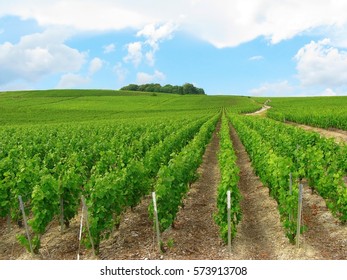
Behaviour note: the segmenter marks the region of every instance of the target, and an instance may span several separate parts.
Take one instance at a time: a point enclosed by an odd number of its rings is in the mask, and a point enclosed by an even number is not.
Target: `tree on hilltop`
[[[186,94],[205,94],[204,90],[202,88],[198,88],[194,86],[194,85],[190,83],[186,83],[182,86],[174,86],[170,84],[166,84],[165,86],[161,86],[160,84],[156,83],[152,83],[148,84],[144,84],[140,85],[134,84],[130,84],[127,86],[121,88],[120,90],[134,91],[149,92],[157,92],[168,93],[185,95]]]

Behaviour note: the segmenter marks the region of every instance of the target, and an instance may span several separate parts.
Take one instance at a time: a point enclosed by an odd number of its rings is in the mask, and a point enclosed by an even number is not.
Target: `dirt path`
[[[162,258],[157,249],[155,233],[153,229],[153,222],[149,219],[148,212],[148,207],[151,202],[151,196],[147,196],[142,201],[132,212],[130,209],[123,215],[119,230],[115,230],[111,237],[101,243],[99,259],[135,259],[139,260],[144,259],[158,259]]]
[[[24,260],[29,259],[76,259],[78,246],[78,231],[79,229],[77,220],[72,222],[72,224],[70,228],[66,230],[65,234],[60,234],[60,227],[57,221],[52,222],[48,227],[46,232],[41,239],[41,245],[40,254],[33,256],[27,252],[25,248],[18,243],[16,236],[20,234],[25,234],[24,228],[19,228],[17,224],[12,224],[12,229],[8,233],[5,224],[1,225],[0,236],[0,260],[13,260],[20,259]]]
[[[307,230],[303,235],[304,242],[316,248],[321,254],[323,259],[332,260],[347,260],[347,225],[342,225],[331,213],[327,208],[324,199],[317,194],[312,192],[308,186],[304,183],[303,204],[303,223],[307,226]]]
[[[306,125],[293,122],[286,121],[287,124],[293,125],[304,129],[305,130],[310,131],[314,131],[318,133],[324,137],[330,138],[334,138],[337,143],[340,143],[347,142],[347,131],[337,129],[331,130],[329,130],[321,128],[314,127]]]
[[[264,105],[261,109],[252,113],[244,114],[247,115],[253,115],[253,116],[255,115],[264,116],[266,115],[266,111],[271,108],[270,106],[266,105]]]
[[[296,249],[288,240],[285,236],[281,223],[276,201],[269,197],[268,188],[264,187],[259,179],[254,173],[249,157],[237,135],[233,127],[231,130],[231,136],[236,154],[238,158],[237,163],[240,169],[240,177],[239,186],[243,199],[241,204],[243,215],[242,220],[238,228],[238,232],[232,244],[232,254],[231,258],[236,259],[321,259],[322,257],[319,252],[307,244],[304,244],[300,249]]]

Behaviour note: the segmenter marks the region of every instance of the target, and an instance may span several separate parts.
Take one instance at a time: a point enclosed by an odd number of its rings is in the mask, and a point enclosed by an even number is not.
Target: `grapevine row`
[[[215,220],[220,228],[220,235],[226,243],[228,239],[228,224],[227,191],[230,191],[230,200],[231,208],[230,212],[231,220],[231,238],[235,238],[237,230],[236,227],[240,221],[242,216],[240,204],[241,196],[238,186],[239,176],[239,169],[236,164],[236,158],[230,137],[229,121],[223,112],[221,123],[221,126],[219,134],[220,140],[220,150],[218,154],[218,159],[220,170],[220,182],[218,186],[217,203],[217,212],[215,215]]]
[[[295,166],[295,170],[300,179],[306,178],[310,187],[318,192],[324,198],[329,209],[343,222],[347,222],[347,188],[344,182],[344,178],[347,172],[347,146],[335,143],[332,139],[328,139],[321,137],[316,133],[306,131],[300,128],[290,126],[268,119],[261,119],[244,117],[245,123],[260,134],[264,140],[268,142],[277,154],[290,158]]]
[[[267,116],[278,121],[289,121],[324,128],[336,128],[344,130],[347,130],[347,112],[345,108],[345,97],[327,97],[323,98],[305,98],[279,99],[275,98],[271,100],[270,105],[273,107],[267,112]]]
[[[141,160],[135,159],[131,160],[127,166],[123,168],[110,170],[101,175],[97,175],[90,180],[87,185],[87,190],[88,218],[90,222],[90,230],[94,245],[97,251],[102,239],[107,238],[115,226],[119,224],[120,215],[129,207],[135,207],[141,200],[141,198],[149,192],[161,165],[166,165],[169,160],[172,153],[179,152],[183,146],[187,144],[199,130],[205,119],[201,119],[197,121],[187,125],[177,131],[177,133],[173,133],[151,148]]]
[[[112,169],[127,170],[127,178],[132,179],[137,176],[136,162],[143,158],[147,151],[162,141],[167,135],[176,131],[179,126],[187,124],[187,119],[180,122],[167,120],[159,123],[142,125],[119,125],[115,130],[109,125],[94,127],[72,127],[76,130],[71,133],[66,129],[53,129],[46,127],[32,130],[28,137],[20,130],[10,129],[15,137],[3,137],[0,147],[12,147],[7,151],[1,149],[0,168],[0,216],[11,216],[14,221],[21,221],[18,203],[18,194],[23,197],[26,212],[30,218],[29,223],[34,233],[33,243],[36,253],[40,245],[40,237],[45,231],[47,225],[59,214],[67,227],[72,218],[77,214],[80,201],[80,197],[82,193],[88,197],[87,189],[96,174],[102,177]],[[19,236],[22,245],[28,245],[24,236]]]
[[[290,241],[294,241],[296,234],[296,219],[292,218],[297,216],[298,192],[298,187],[295,183],[290,191],[289,182],[290,173],[293,173],[293,182],[297,179],[293,162],[289,157],[281,156],[275,153],[270,144],[265,140],[254,130],[249,127],[244,121],[244,117],[230,114],[229,117],[249,155],[252,161],[252,165],[256,173],[260,178],[264,185],[268,186],[270,191],[270,195],[277,201],[282,223],[286,231],[286,235]]]
[[[206,146],[210,140],[213,132],[215,130],[216,124],[220,116],[218,114],[205,123],[201,128],[199,132],[190,143],[186,146],[178,153],[173,155],[168,164],[161,167],[158,173],[155,189],[157,198],[158,218],[161,232],[163,231],[172,225],[178,212],[180,205],[182,205],[183,199],[189,188],[190,183],[197,179],[197,175],[196,171],[202,161],[202,157]],[[151,216],[153,216],[153,204],[151,204],[149,211]]]

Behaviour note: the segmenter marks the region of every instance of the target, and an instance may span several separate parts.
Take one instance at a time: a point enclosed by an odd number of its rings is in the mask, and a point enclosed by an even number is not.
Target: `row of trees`
[[[152,92],[160,92],[165,93],[180,94],[184,95],[185,94],[205,94],[204,90],[202,88],[198,88],[194,86],[194,85],[190,83],[186,83],[182,86],[175,86],[168,84],[164,86],[159,85],[161,84],[156,83],[152,83],[150,84],[146,84],[140,85],[134,84],[130,84],[127,86],[121,88],[121,90],[135,91]]]

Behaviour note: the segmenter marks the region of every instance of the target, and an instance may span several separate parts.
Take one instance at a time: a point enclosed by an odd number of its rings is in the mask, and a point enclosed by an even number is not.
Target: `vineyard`
[[[272,108],[266,112],[268,117],[246,116],[245,113],[258,111],[267,100],[236,96],[181,96],[172,94],[117,91],[52,90],[0,93],[0,244],[0,259],[231,259],[347,259],[347,145],[283,122],[290,121],[328,128],[332,127],[346,130],[347,99],[274,99],[268,103]],[[294,103],[306,106],[325,105],[324,113],[319,106],[313,112],[289,109]]]
[[[313,98],[272,98],[269,104],[272,108],[268,113],[268,117],[281,121],[288,121],[305,124],[317,127],[326,128],[334,128],[343,130],[347,130],[347,112],[345,108],[346,100],[345,96],[338,97],[322,98],[317,97]],[[265,99],[260,99],[259,102],[265,102]]]

